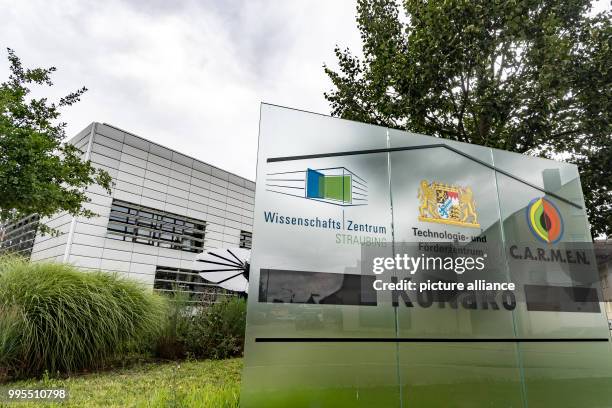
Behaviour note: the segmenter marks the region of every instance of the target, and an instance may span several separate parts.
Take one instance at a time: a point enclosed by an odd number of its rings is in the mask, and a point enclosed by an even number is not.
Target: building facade
[[[198,276],[192,267],[196,254],[212,248],[229,247],[251,248],[255,183],[107,124],[93,123],[69,141],[83,152],[83,157],[110,174],[113,180],[111,195],[98,185],[91,186],[86,190],[90,202],[84,206],[96,214],[93,218],[78,217],[62,214],[41,221],[60,232],[58,236],[36,234],[37,217],[31,217],[3,228],[2,251],[18,251],[36,261],[68,262],[83,269],[118,272],[161,291],[180,289],[189,293],[192,298],[215,299],[222,290]]]

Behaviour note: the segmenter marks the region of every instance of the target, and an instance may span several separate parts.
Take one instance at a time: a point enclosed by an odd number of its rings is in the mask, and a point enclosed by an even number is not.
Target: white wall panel
[[[158,256],[155,255],[143,254],[135,252],[132,255],[131,262],[150,264],[154,265],[158,263],[157,262]]]
[[[189,177],[191,174],[192,170],[190,166],[186,166],[173,161],[171,167],[173,171],[181,173]]]
[[[205,212],[207,211],[207,207],[206,205],[199,202],[193,201],[189,201],[187,207],[189,209],[198,210],[196,211]]]
[[[159,247],[147,245],[139,243],[134,243],[133,251],[136,252],[146,254],[154,255],[158,255],[159,251]]]
[[[96,134],[100,134],[123,143],[125,135],[125,133],[121,131],[120,130],[107,125],[102,124],[98,124],[96,127]]]
[[[227,196],[225,195],[220,194],[213,191],[210,191],[209,199],[216,200],[225,204]]]
[[[92,146],[92,153],[96,153],[105,157],[114,159],[119,160],[121,160],[121,156],[122,154],[120,150],[118,150],[99,144],[94,143]]]
[[[219,179],[227,181],[229,178],[229,173],[223,170],[219,169],[215,167],[212,167],[212,173],[211,171],[212,176],[213,176]]]
[[[180,171],[175,170],[171,170],[169,175],[171,179],[174,179],[180,181],[189,185],[191,178],[192,177],[188,174],[181,173]]]
[[[188,269],[192,269],[193,267],[193,260],[181,260],[180,263],[180,268]]]
[[[118,171],[117,178],[117,180],[128,182],[137,185],[142,186],[144,182],[144,177],[133,175],[133,174],[121,171]]]
[[[160,257],[173,258],[180,258],[180,252],[182,251],[165,248],[159,248],[159,255]]]
[[[154,274],[142,273],[138,273],[132,272],[134,273],[129,273],[129,278],[137,281],[143,284],[148,287],[153,287],[154,278]]]
[[[239,235],[238,237],[229,235],[224,235],[224,243],[228,245],[229,246],[238,246],[240,242]]]
[[[82,256],[71,255],[68,260],[68,262],[78,267],[98,269],[100,268],[101,260],[100,258],[94,258],[90,257]]]
[[[169,267],[174,268],[179,268],[180,266],[180,258],[172,257],[164,257],[160,256],[159,258],[158,256],[158,265],[161,266]]]
[[[174,205],[183,207],[186,209],[188,205],[188,201],[187,199],[174,196],[168,194],[166,201],[166,205]]]
[[[98,258],[102,256],[103,252],[103,247],[92,246],[79,244],[73,241],[70,250],[70,255],[85,256],[94,258]]]
[[[159,156],[150,152],[147,159],[149,163],[152,163],[170,169],[172,161],[167,158]]]
[[[79,244],[99,247],[100,248],[104,248],[105,238],[102,236],[95,236],[87,234],[75,233],[73,236],[73,244]]]
[[[168,176],[151,170],[147,170],[145,174],[145,179],[147,180],[151,180],[161,184],[166,185],[168,184],[169,178]]]
[[[171,183],[168,187],[167,194],[185,199],[189,198],[189,192],[180,188],[179,188],[172,186],[176,183]]]
[[[218,223],[222,224],[222,220],[225,216],[225,210],[220,209],[213,206],[213,204],[210,200],[207,212],[211,215],[219,217],[218,222]],[[214,204],[216,205],[220,204],[218,202]]]
[[[174,180],[173,178],[172,183],[172,185],[177,188],[181,189],[185,191],[189,191],[189,184],[178,180]]]
[[[57,246],[55,246],[42,250],[37,251],[38,260],[39,259],[43,259],[51,257],[62,256],[64,255],[65,250],[65,246],[61,245]]]
[[[130,134],[125,133],[124,139],[124,143],[131,146],[145,151],[149,151],[149,148],[152,144],[144,139],[143,139]]]
[[[197,186],[205,189],[208,190],[210,189],[210,182],[206,180],[203,180],[198,178],[192,177],[190,182],[192,186]]]
[[[192,179],[197,179],[203,181],[209,181],[211,176],[209,172],[203,172],[194,167],[193,169],[192,167],[191,175]]]
[[[106,227],[108,223],[108,216],[99,216],[89,217],[89,218],[82,216],[80,216],[76,218],[78,224],[79,223],[83,223],[85,224],[101,226],[106,228]]]
[[[119,166],[119,170],[122,171],[135,175],[135,176],[144,177],[145,173],[145,169],[141,168],[142,167],[135,166],[125,162],[120,162]]]
[[[236,229],[240,229],[240,223],[232,220],[226,219],[225,224],[225,226],[228,226]]]
[[[120,161],[125,162],[138,167],[145,168],[147,164],[147,163],[146,159],[144,159],[131,155],[127,153],[123,152],[122,154],[121,152]]]
[[[110,177],[114,179],[117,177],[118,169],[116,168],[112,168],[107,166],[92,162],[92,164],[95,168],[106,171],[110,176]]]
[[[164,197],[162,198],[164,199],[157,199],[151,198],[144,196],[141,199],[141,205],[155,209],[163,211],[165,204],[165,194],[157,193]],[[152,190],[147,190],[151,193],[156,193]]]
[[[122,152],[137,157],[146,161],[149,155],[146,151],[133,147],[129,145],[122,145]]]
[[[180,206],[167,202],[164,209],[165,211],[176,214],[186,216],[187,212],[187,208],[182,206]],[[185,202],[186,204],[186,199]]]
[[[193,263],[194,262],[197,255],[197,254],[192,252],[180,251],[180,259],[183,260],[188,260]],[[190,268],[193,269],[193,267]]]
[[[116,169],[119,168],[120,161],[116,159],[111,158],[94,152],[92,152],[90,156],[90,158],[91,162],[97,165],[104,165],[104,166]]]
[[[98,133],[97,132],[94,136],[93,146],[100,144],[113,149],[120,151],[125,147],[121,141],[118,141]]]
[[[166,194],[167,190],[167,184],[163,184],[159,182],[147,179],[145,179],[143,185],[146,189],[149,189],[157,191]]]
[[[156,155],[169,160],[172,160],[172,151],[169,149],[159,145],[152,143],[149,152]]]
[[[192,209],[187,209],[187,216],[201,221],[206,221],[207,218],[207,214],[205,212]]]
[[[220,248],[224,247],[223,241],[221,240],[210,239],[206,239],[205,243],[205,247],[207,250],[216,248]]]
[[[144,275],[148,276],[150,280],[150,284],[153,284],[154,277],[156,266],[152,264],[135,263],[131,262],[129,271],[130,273],[130,278],[132,278],[134,274],[139,275]],[[134,277],[134,279],[140,280],[139,277]]]
[[[208,205],[208,197],[193,193],[190,193],[188,197],[189,202],[197,203],[203,205]],[[196,206],[192,207],[195,208],[195,207]]]
[[[105,271],[109,271],[128,272],[129,268],[130,262],[121,261],[117,260],[106,259],[102,258],[100,265],[100,269]]]
[[[207,229],[206,239],[213,239],[221,241],[223,240],[223,233],[221,232],[214,231],[210,231]]]
[[[102,187],[101,186],[96,184],[92,184],[86,188],[86,193],[87,191],[88,195],[93,194],[97,194],[103,196],[108,196],[108,192]],[[112,185],[111,187],[111,193],[112,191]]]
[[[172,160],[178,164],[188,168],[189,170],[193,166],[193,162],[194,162],[193,158],[187,156],[179,153],[177,152],[173,152]]]
[[[113,197],[119,200],[127,201],[136,204],[140,204],[141,196],[142,195],[127,192],[120,190],[115,190],[113,196]]]
[[[123,261],[129,261],[131,260],[132,252],[114,249],[106,248],[104,248],[102,256],[103,258],[108,259]]]
[[[197,171],[204,174],[211,174],[212,170],[212,166],[209,165],[205,163],[194,160],[193,167],[194,171]]]
[[[133,193],[135,194],[142,195],[143,190],[142,186],[135,184],[127,182],[121,180],[117,180],[114,187],[116,190],[120,190]]]
[[[106,233],[106,226],[98,226],[89,224],[81,223],[76,223],[75,228],[75,232],[78,233],[89,234],[99,236],[104,236]]]
[[[121,250],[130,252],[134,250],[134,244],[131,242],[123,241],[107,238],[106,237],[104,246],[105,248]]]
[[[222,187],[227,188],[228,184],[228,182],[227,181],[214,176],[211,176],[210,181],[211,184],[214,185]]]

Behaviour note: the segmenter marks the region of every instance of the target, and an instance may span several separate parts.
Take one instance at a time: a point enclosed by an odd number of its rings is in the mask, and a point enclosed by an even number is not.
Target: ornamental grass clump
[[[99,272],[83,272],[70,265],[54,263],[32,263],[16,258],[2,258],[0,262],[0,328],[4,332],[0,337],[0,373],[8,373],[12,376],[37,376],[45,371],[68,373],[81,370],[98,368],[125,352],[146,346],[156,337],[165,320],[167,304],[165,299],[145,288],[138,283],[116,275]]]

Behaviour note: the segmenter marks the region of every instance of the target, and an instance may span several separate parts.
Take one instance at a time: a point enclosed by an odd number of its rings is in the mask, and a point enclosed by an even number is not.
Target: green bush
[[[10,370],[9,368],[19,364],[19,355],[20,335],[23,330],[24,325],[24,321],[23,317],[17,308],[0,307],[0,383],[8,378]]]
[[[149,291],[136,282],[111,274],[97,272],[85,273],[68,264],[46,263],[31,263],[15,258],[0,259],[0,342],[0,366],[14,376],[36,376],[47,370],[52,373],[67,372],[100,367],[123,352],[149,344],[163,326],[167,305],[164,298]]]
[[[188,295],[176,289],[170,294],[169,301],[169,306],[165,322],[153,346],[155,356],[162,359],[175,360],[184,358],[186,355],[183,342],[180,340],[177,328],[180,326],[185,326],[190,318],[191,314],[190,312]]]
[[[243,350],[246,319],[246,300],[237,298],[229,298],[211,305],[199,305],[189,304],[178,291],[178,294],[173,296],[167,322],[155,348],[156,354],[159,358],[174,359],[187,357],[194,358],[203,358],[222,359],[242,355]]]
[[[246,321],[246,300],[238,298],[230,298],[225,300],[197,310],[190,319],[182,319],[177,329],[185,350],[190,357],[221,359],[242,355],[243,350]]]

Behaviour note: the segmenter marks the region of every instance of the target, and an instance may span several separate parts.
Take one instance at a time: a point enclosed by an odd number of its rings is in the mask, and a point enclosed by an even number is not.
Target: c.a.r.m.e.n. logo
[[[360,206],[367,205],[368,195],[367,182],[353,172],[343,167],[315,169],[310,168],[295,171],[271,173],[267,174],[266,183],[266,190],[275,193],[307,199],[340,206]]]
[[[544,243],[555,243],[562,239],[564,227],[563,219],[558,209],[553,202],[548,199],[543,197],[533,199],[526,208],[527,223],[534,236]]]

